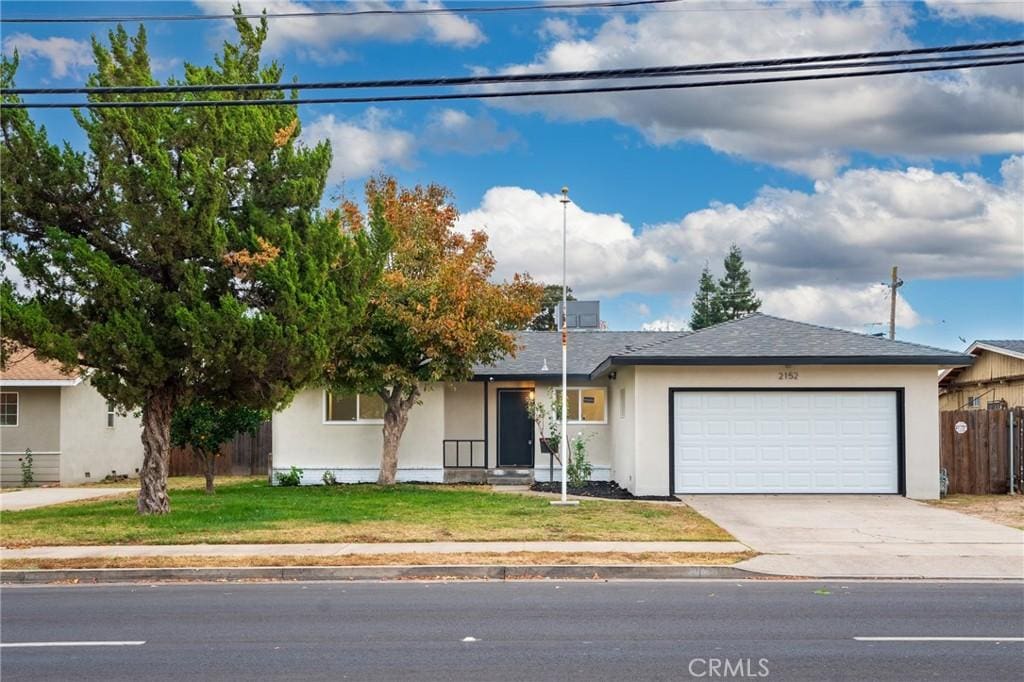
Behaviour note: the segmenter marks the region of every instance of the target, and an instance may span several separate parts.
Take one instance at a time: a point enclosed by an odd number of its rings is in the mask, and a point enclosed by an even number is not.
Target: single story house
[[[596,479],[612,479],[639,496],[684,493],[886,493],[926,499],[939,497],[938,391],[935,381],[938,369],[971,365],[970,355],[756,314],[694,332],[577,331],[569,334],[568,358],[570,435],[585,433]],[[560,334],[556,332],[519,332],[519,352],[490,366],[476,368],[472,381],[424,387],[422,403],[413,408],[399,451],[399,481],[467,480],[472,472],[528,471],[539,481],[561,471],[541,449],[539,435],[526,409],[530,398],[546,401],[560,385]],[[273,471],[302,468],[304,483],[317,484],[328,469],[342,482],[376,481],[381,447],[382,403],[374,396],[341,396],[310,388],[273,417]]]
[[[965,352],[975,358],[971,366],[951,367],[939,376],[939,398],[940,410],[945,411],[972,409],[1000,409],[1024,406],[1024,339],[1009,340],[977,340]]]
[[[58,363],[40,360],[28,349],[17,349],[8,359],[6,366],[0,370],[0,486],[21,486],[22,476],[19,460],[29,448],[32,452],[35,484],[73,484],[100,480],[112,473],[136,477],[142,462],[141,423],[137,418],[120,414],[95,390],[86,377],[79,373],[65,374]]]

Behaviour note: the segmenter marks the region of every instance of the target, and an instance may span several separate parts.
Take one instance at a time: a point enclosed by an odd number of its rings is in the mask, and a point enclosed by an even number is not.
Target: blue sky
[[[523,269],[546,281],[559,278],[561,213],[556,195],[562,185],[570,186],[570,284],[581,294],[603,300],[603,316],[613,330],[679,324],[687,319],[697,273],[707,260],[717,271],[731,241],[743,248],[767,313],[874,333],[888,317],[888,299],[880,284],[896,263],[904,279],[897,326],[899,338],[956,349],[975,338],[1024,337],[1024,68],[1011,66],[967,73],[665,93],[479,102],[392,104],[374,107],[322,105],[301,108],[304,141],[330,140],[335,152],[331,191],[357,195],[368,173],[392,172],[404,183],[442,182],[454,191],[462,216],[459,229],[487,229],[502,277]],[[1024,2],[956,2],[921,3],[687,2],[638,11],[530,12],[494,15],[272,20],[266,53],[286,65],[286,79],[314,80],[623,67],[827,53],[1024,37]],[[89,36],[103,25],[4,25],[3,47],[22,53],[19,86],[79,84],[90,71]],[[157,76],[181,75],[183,61],[205,63],[230,31],[225,21],[147,23]],[[207,1],[191,3],[2,2],[4,15],[198,14],[229,11],[229,3]],[[82,139],[67,112],[35,112],[54,137],[80,144]],[[244,3],[245,10],[300,11],[325,4],[270,0]]]

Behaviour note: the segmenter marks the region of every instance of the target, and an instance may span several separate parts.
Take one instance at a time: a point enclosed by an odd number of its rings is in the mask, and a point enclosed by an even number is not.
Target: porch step
[[[502,468],[488,470],[487,483],[491,485],[528,486],[534,482],[533,469]]]

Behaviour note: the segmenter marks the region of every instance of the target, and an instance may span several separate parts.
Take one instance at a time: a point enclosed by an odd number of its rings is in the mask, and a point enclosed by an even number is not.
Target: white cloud
[[[904,279],[1012,276],[1024,271],[1024,184],[1024,157],[1010,157],[1003,163],[1001,182],[991,182],[974,173],[941,173],[913,167],[902,170],[857,169],[847,171],[829,181],[819,181],[812,193],[766,187],[747,205],[716,204],[688,214],[677,221],[635,229],[622,215],[593,213],[571,203],[568,210],[569,284],[579,296],[607,297],[629,292],[668,293],[688,302],[705,260],[717,267],[733,241],[741,247],[767,311],[801,319],[852,327],[887,319],[887,301],[872,287],[885,278],[892,264],[899,264]],[[561,208],[557,193],[545,194],[518,187],[495,187],[486,192],[479,207],[460,217],[460,229],[486,229],[496,258],[498,278],[525,271],[544,282],[561,279]],[[903,322],[916,320],[914,311],[908,307],[899,314]]]
[[[503,100],[497,105],[519,111],[539,111],[559,120],[611,119],[640,131],[651,144],[662,145],[696,141],[724,153],[773,164],[818,178],[829,177],[845,166],[854,150],[913,159],[942,158],[972,158],[980,154],[1021,152],[1024,148],[1020,103],[1024,93],[1024,69],[1008,66],[943,75],[906,75],[798,83],[754,85],[678,91],[616,93]],[[649,12],[633,17],[618,15],[609,18],[589,37],[567,36],[549,45],[529,63],[507,66],[502,72],[515,73],[653,66],[901,48],[914,45],[908,34],[915,17],[911,6],[806,3],[785,11]]]
[[[862,288],[854,286],[818,286],[800,285],[789,288],[768,290],[762,294],[763,312],[793,319],[812,321],[821,324],[869,332],[886,331],[888,323],[889,299],[889,288],[881,284],[874,284]],[[912,328],[924,321],[904,297],[897,296],[897,325],[901,328]]]
[[[654,320],[650,322],[643,323],[641,326],[641,331],[682,331],[690,329],[688,321],[681,318],[668,317]]]
[[[311,145],[323,140],[329,141],[333,150],[333,161],[328,180],[332,184],[365,176],[393,164],[403,168],[409,168],[415,159],[416,140],[413,134],[388,125],[388,117],[383,111],[371,108],[362,117],[350,119],[336,118],[333,114],[322,116],[303,128],[301,136],[302,141]]]
[[[42,39],[23,33],[16,33],[3,38],[3,53],[10,55],[16,50],[23,60],[44,59],[50,62],[51,75],[56,78],[62,78],[75,69],[92,65],[93,61],[91,48],[88,42],[61,37],[51,37]]]
[[[436,151],[444,152],[449,151],[472,155],[508,148],[518,137],[514,131],[501,129],[493,118],[485,113],[478,116],[473,116],[461,110],[446,108],[434,112],[430,117],[423,136],[425,145]]]
[[[924,0],[927,5],[942,17],[949,20],[981,18],[993,18],[1019,22],[1024,22],[1024,0],[998,0],[990,2],[975,0]]]
[[[340,45],[373,40],[396,43],[424,40],[437,44],[459,47],[472,47],[485,41],[485,37],[478,25],[457,14],[318,16],[271,20],[265,50],[271,54],[280,54],[294,47],[300,57],[322,64],[347,61],[351,54]],[[315,11],[324,6],[288,0],[247,0],[240,3],[245,13],[257,13],[265,9],[269,13],[297,13]],[[385,2],[367,0],[332,6],[348,11],[382,9],[395,6]],[[230,5],[220,0],[195,0],[195,4],[207,14],[223,14]],[[407,0],[400,6],[407,8],[439,8],[445,6],[436,0]]]

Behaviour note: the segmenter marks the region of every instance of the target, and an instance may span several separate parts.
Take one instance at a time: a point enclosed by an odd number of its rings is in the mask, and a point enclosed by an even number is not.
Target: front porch
[[[561,480],[561,469],[557,454],[553,455],[542,444],[541,435],[526,406],[534,399],[545,403],[549,398],[549,390],[557,387],[556,377],[545,381],[523,380],[505,380],[487,377],[469,382],[446,385],[444,389],[444,438],[441,444],[445,483],[489,483],[493,485],[529,485],[536,481]],[[575,379],[570,382],[569,397],[578,401],[576,409],[570,408],[569,437],[583,432],[587,437],[594,480],[611,480],[610,440],[605,385]],[[591,399],[599,404],[602,419],[585,420],[592,416]]]

